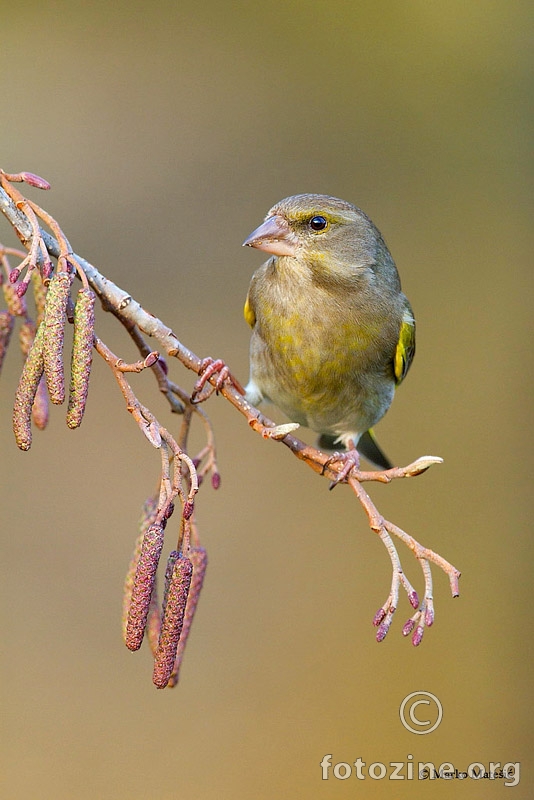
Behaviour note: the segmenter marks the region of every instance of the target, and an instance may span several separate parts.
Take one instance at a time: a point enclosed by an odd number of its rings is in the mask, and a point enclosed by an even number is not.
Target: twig
[[[124,377],[124,373],[120,366],[123,362],[106,346],[102,340],[95,336],[95,348],[111,369],[126,402],[127,409],[132,415],[143,433],[152,445],[158,449],[161,445],[160,427],[155,417],[149,410],[138,401],[129,384]]]
[[[434,620],[431,571],[428,562],[430,561],[440,567],[448,576],[453,597],[459,596],[458,580],[461,574],[454,566],[433,551],[422,546],[413,538],[397,526],[382,517],[356,477],[349,477],[348,482],[367,515],[371,529],[377,533],[386,547],[392,563],[393,575],[391,591],[385,603],[374,617],[374,624],[379,627],[377,634],[377,641],[382,641],[389,630],[392,616],[396,609],[398,602],[399,586],[402,585],[412,606],[419,609],[412,618],[413,625],[407,629],[408,623],[403,628],[404,635],[408,635],[417,622],[419,623],[411,640],[415,646],[420,644],[425,626],[431,626]],[[409,547],[421,564],[425,582],[425,590],[423,600],[420,606],[417,594],[404,575],[396,548],[389,534],[393,534]]]

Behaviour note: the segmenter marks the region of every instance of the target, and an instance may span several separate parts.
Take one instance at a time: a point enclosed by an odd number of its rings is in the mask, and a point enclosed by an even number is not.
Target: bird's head
[[[372,266],[383,249],[389,254],[380,234],[369,218],[357,207],[338,198],[319,194],[301,194],[284,199],[271,208],[262,224],[248,236],[242,245],[257,248],[273,255],[294,258],[328,269],[354,273],[355,268]]]

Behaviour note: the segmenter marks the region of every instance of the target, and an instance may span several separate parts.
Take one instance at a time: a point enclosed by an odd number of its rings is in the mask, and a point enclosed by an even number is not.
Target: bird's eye
[[[328,224],[326,218],[320,215],[318,215],[311,218],[309,222],[309,225],[312,230],[317,232],[325,230]]]

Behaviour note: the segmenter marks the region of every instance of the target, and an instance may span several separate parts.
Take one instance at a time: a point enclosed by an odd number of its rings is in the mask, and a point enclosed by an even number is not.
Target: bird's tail
[[[373,464],[385,470],[391,469],[393,465],[377,443],[373,430],[371,428],[363,434],[358,443],[357,448],[358,452]]]
[[[372,429],[370,429],[362,435],[358,443],[357,448],[358,452],[367,460],[377,467],[384,470],[391,469],[393,465],[378,445]],[[318,447],[322,449],[331,450],[336,450],[335,437],[327,434],[320,434],[318,441]]]

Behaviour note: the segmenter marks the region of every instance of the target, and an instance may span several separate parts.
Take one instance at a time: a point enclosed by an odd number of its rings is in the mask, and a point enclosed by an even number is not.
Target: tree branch
[[[56,221],[38,205],[26,199],[12,184],[24,182],[37,188],[48,189],[48,182],[30,173],[8,174],[0,171],[0,209],[28,253],[0,246],[0,257],[10,284],[3,283],[8,315],[28,317],[25,305],[15,305],[33,282],[39,323],[43,317],[53,320],[62,340],[58,344],[51,323],[41,330],[28,356],[35,364],[31,386],[32,396],[24,395],[24,431],[29,427],[28,417],[40,377],[41,351],[54,344],[56,356],[62,349],[63,326],[69,317],[69,302],[63,307],[71,282],[64,282],[62,307],[52,308],[51,289],[57,275],[72,276],[77,273],[87,292],[95,292],[105,310],[111,312],[126,329],[139,350],[141,359],[133,364],[125,364],[93,332],[94,320],[84,323],[84,340],[91,342],[110,367],[125,399],[128,410],[152,445],[161,449],[163,458],[158,501],[149,503],[150,513],[142,519],[140,536],[129,572],[129,627],[131,640],[139,641],[139,631],[161,629],[161,620],[165,618],[165,642],[155,647],[156,652],[166,651],[157,670],[157,686],[165,685],[178,672],[171,653],[184,653],[180,638],[169,632],[169,619],[187,620],[187,631],[199,596],[188,602],[184,586],[198,587],[202,585],[206,563],[204,555],[198,556],[198,535],[193,516],[193,498],[205,475],[211,471],[213,487],[218,488],[220,478],[216,465],[215,448],[211,423],[198,404],[216,390],[245,418],[249,426],[263,437],[281,441],[300,460],[329,480],[335,480],[344,467],[342,462],[295,437],[292,432],[298,424],[278,425],[246,401],[240,385],[222,361],[201,358],[182,344],[171,328],[146,310],[131,294],[119,287],[82,257],[74,253]],[[430,626],[434,620],[430,562],[448,574],[453,596],[457,596],[459,572],[447,561],[381,516],[362,485],[365,481],[389,482],[395,479],[417,476],[442,459],[425,455],[411,464],[382,471],[351,471],[344,482],[348,483],[368,517],[370,527],[381,539],[390,557],[393,575],[390,594],[375,616],[378,641],[382,641],[389,629],[401,586],[416,612],[403,627],[403,634],[408,635],[415,628],[412,641],[415,646],[420,643],[425,626]],[[172,595],[173,612],[166,614],[166,599],[158,622],[148,622],[150,604],[164,527],[173,510],[173,500],[178,493],[182,504],[181,523],[174,566],[169,566],[169,586],[173,585],[176,564],[190,576],[185,583],[176,577],[181,591]],[[136,398],[125,375],[150,367],[155,376],[159,391],[165,395],[173,412],[183,414],[178,442]],[[392,537],[402,541],[420,562],[425,581],[424,597],[420,604],[417,594],[405,576]],[[168,378],[167,362],[160,354],[176,359],[199,376],[192,396]],[[198,416],[206,428],[207,444],[192,460],[186,452],[190,423]],[[191,524],[195,533],[193,562],[202,562],[201,573],[195,576],[194,568],[183,561],[189,559]],[[145,335],[157,341],[158,351],[153,351],[145,341]],[[84,367],[88,382],[90,359],[84,354]],[[10,269],[9,257],[20,258],[16,269]],[[62,377],[63,364],[55,361],[55,371]],[[146,585],[147,575],[151,575],[148,596]],[[53,267],[49,257],[57,259],[57,268]],[[168,472],[173,462],[174,478]],[[90,303],[87,293],[82,301]]]

